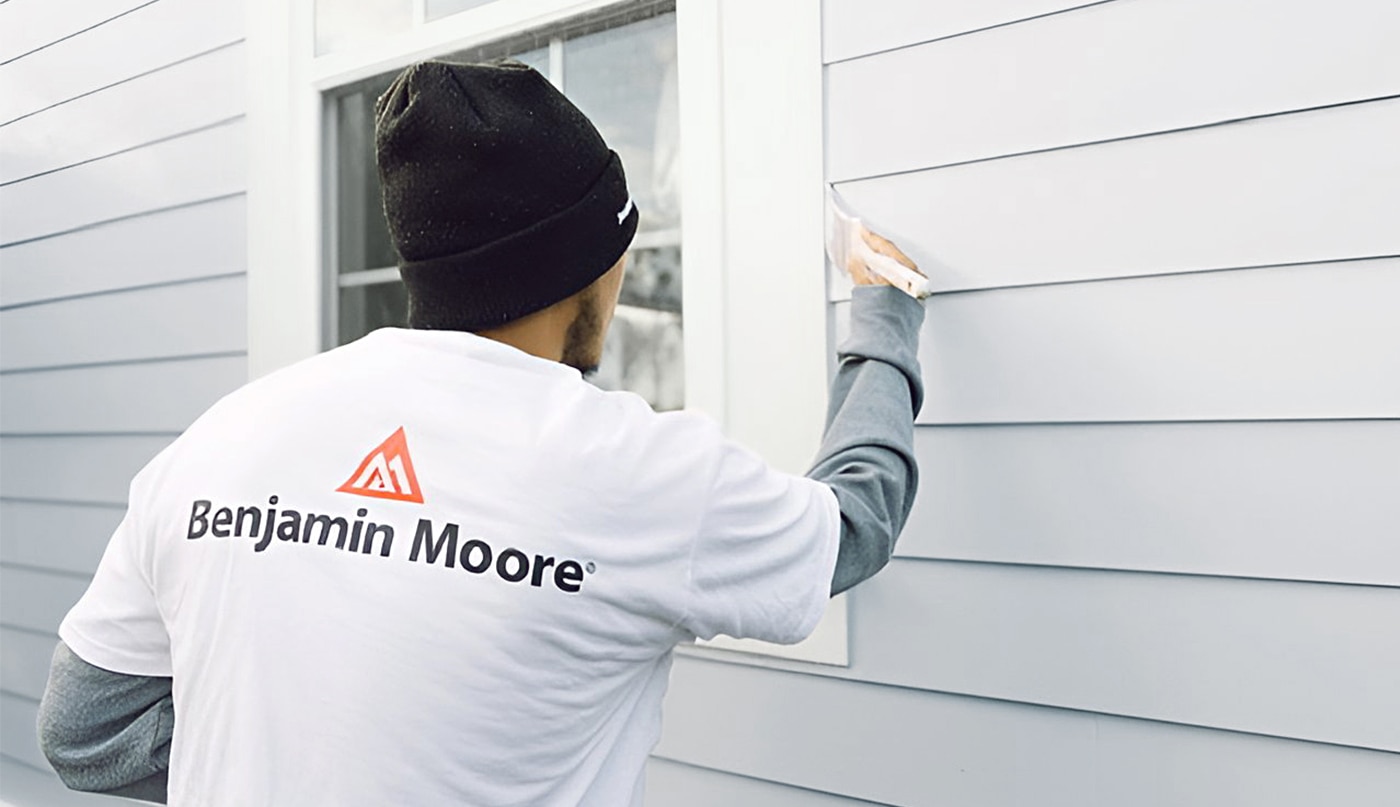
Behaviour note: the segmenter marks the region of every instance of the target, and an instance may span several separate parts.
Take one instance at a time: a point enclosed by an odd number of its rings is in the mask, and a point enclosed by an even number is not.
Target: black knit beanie
[[[517,61],[483,65],[427,61],[406,68],[376,103],[376,149],[386,217],[409,298],[409,326],[421,329],[482,330],[512,321],[580,292],[613,266],[630,245],[639,217],[627,189],[622,164],[588,119],[542,75]]]

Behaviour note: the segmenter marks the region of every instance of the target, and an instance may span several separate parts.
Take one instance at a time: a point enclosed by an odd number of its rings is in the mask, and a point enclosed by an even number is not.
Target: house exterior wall
[[[909,805],[1383,805],[1400,792],[1400,694],[1391,679],[1400,662],[1400,363],[1400,153],[1393,147],[1400,129],[1400,9],[1388,3],[1236,0],[1124,0],[1089,4],[1047,0],[825,0],[826,174],[857,212],[912,253],[943,293],[929,300],[921,353],[928,394],[915,436],[923,476],[917,506],[889,569],[850,593],[850,667],[734,662],[689,654],[676,662],[651,804],[721,803],[700,794],[763,793],[728,803],[866,803]],[[834,332],[844,332],[846,303],[833,294]]]
[[[10,804],[91,803],[95,799],[64,793],[37,749],[33,727],[59,620],[84,589],[123,510],[129,478],[211,403],[246,380],[244,68],[242,4],[184,0],[83,0],[58,4],[23,0],[0,5],[0,145],[0,423],[0,724],[0,798]]]

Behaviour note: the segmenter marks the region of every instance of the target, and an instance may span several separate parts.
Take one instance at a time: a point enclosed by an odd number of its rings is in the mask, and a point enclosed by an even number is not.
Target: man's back
[[[572,369],[477,336],[456,332],[385,330],[250,385],[215,406],[133,482],[131,509],[88,596],[63,625],[64,641],[89,663],[126,673],[173,676],[176,723],[169,790],[172,802],[247,804],[355,803],[624,804],[632,797],[647,753],[656,741],[671,648],[688,637],[722,632],[788,642],[806,635],[822,611],[836,556],[839,514],[829,487],[771,471],[698,416],[653,413],[636,396],[595,390]],[[120,641],[108,642],[114,601],[130,608]]]

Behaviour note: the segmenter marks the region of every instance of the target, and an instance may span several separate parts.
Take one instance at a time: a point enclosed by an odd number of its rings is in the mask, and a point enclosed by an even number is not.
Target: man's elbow
[[[94,785],[90,745],[84,740],[91,732],[82,727],[75,717],[73,709],[58,706],[50,688],[41,701],[36,724],[36,731],[40,750],[64,784],[71,789],[91,792],[100,789]]]

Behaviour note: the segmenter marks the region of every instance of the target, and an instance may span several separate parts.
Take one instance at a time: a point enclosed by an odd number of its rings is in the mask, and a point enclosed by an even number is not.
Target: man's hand
[[[889,240],[861,226],[861,234],[866,244],[876,253],[887,256],[920,275],[924,276],[915,263]],[[849,261],[848,271],[855,285],[895,285],[882,276],[874,272],[857,256],[853,254]]]

